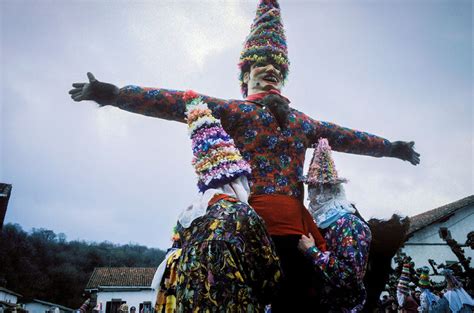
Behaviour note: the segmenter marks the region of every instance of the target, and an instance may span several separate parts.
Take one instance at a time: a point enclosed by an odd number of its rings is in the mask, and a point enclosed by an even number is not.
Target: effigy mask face
[[[251,65],[249,72],[244,73],[243,79],[244,83],[248,85],[248,89],[247,96],[271,90],[276,90],[280,91],[282,87],[284,82],[282,73],[279,67],[271,63],[262,63],[258,62]]]

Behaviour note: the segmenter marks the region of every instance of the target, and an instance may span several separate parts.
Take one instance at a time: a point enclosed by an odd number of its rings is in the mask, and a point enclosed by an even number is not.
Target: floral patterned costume
[[[308,285],[313,283],[310,278],[312,270],[311,265],[302,266],[304,258],[297,249],[298,238],[303,234],[308,234],[308,229],[312,233],[320,249],[324,250],[325,243],[317,228],[303,204],[304,187],[302,182],[303,168],[306,149],[312,146],[321,137],[327,138],[333,149],[337,151],[382,157],[390,154],[391,144],[388,140],[363,132],[349,129],[331,123],[314,120],[298,110],[290,108],[287,127],[282,128],[273,114],[262,102],[245,100],[225,100],[199,95],[212,111],[213,115],[220,120],[224,129],[233,139],[243,158],[249,162],[252,170],[250,179],[251,185],[251,196],[248,202],[264,220],[269,234],[275,239],[284,239],[284,241],[275,240],[285,276],[281,285],[281,295],[275,299],[305,297],[300,302],[302,306],[310,302],[309,297],[315,297],[308,292]],[[186,100],[184,91],[127,86],[120,89],[115,106],[134,113],[185,123]],[[274,302],[272,307],[276,310],[281,305]],[[284,301],[286,305],[295,301]],[[291,206],[281,205],[290,202]],[[282,311],[287,310],[282,306]]]
[[[224,129],[234,140],[243,157],[251,164],[252,170],[252,195],[271,194],[285,195],[297,198],[303,198],[303,185],[300,181],[303,171],[303,167],[306,149],[312,146],[321,137],[327,138],[333,150],[350,153],[369,155],[379,157],[388,156],[391,145],[388,140],[364,132],[353,130],[330,123],[317,121],[292,108],[287,129],[281,129],[275,118],[268,108],[256,102],[241,100],[224,100],[202,95],[203,101],[207,103],[215,116],[221,120]],[[144,88],[136,86],[127,86],[120,89],[116,106],[124,110],[149,116],[182,122],[185,123],[185,102],[183,98],[184,92],[165,89]]]
[[[179,223],[177,228],[182,245],[182,249],[177,268],[176,303],[178,312],[263,312],[265,305],[269,303],[280,277],[280,265],[269,236],[261,219],[250,206],[230,197],[225,197],[210,205],[205,215],[193,221],[190,227],[184,229]]]
[[[366,292],[363,283],[363,279],[365,274],[371,238],[371,233],[369,228],[365,222],[355,215],[351,214],[346,214],[340,218],[325,230],[324,235],[327,242],[328,251],[323,252],[313,246],[305,252],[312,260],[317,269],[323,273],[329,284],[324,287],[324,294],[323,301],[335,312],[356,311],[360,311],[365,303]]]
[[[177,266],[179,262],[181,254],[181,248],[176,248],[169,257],[166,261],[166,266],[163,275],[163,277],[159,285],[159,290],[157,294],[156,302],[155,307],[155,312],[162,313],[169,313],[176,312],[176,296],[177,274]],[[179,245],[175,246],[178,247]]]

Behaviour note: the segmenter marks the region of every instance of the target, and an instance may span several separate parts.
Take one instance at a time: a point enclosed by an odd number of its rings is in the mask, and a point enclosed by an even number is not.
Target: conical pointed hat
[[[429,268],[426,266],[424,266],[421,271],[418,284],[421,288],[422,287],[426,288],[432,285],[431,284],[429,277]]]
[[[210,188],[214,188],[219,187],[232,181],[241,176],[246,176],[250,178],[251,168],[248,162],[242,157],[233,140],[230,136],[223,128],[220,120],[215,118],[208,106],[199,95],[192,91],[186,91],[183,98],[186,102],[186,114],[189,134],[192,141],[193,158],[192,163],[198,176],[198,188],[202,192]]]
[[[243,80],[244,73],[249,70],[251,64],[260,62],[267,63],[272,63],[279,66],[282,71],[283,78],[286,79],[288,72],[289,63],[286,38],[280,14],[280,7],[277,0],[261,0],[257,8],[256,16],[250,29],[250,33],[246,39],[240,58],[239,66],[241,70],[240,79],[242,92],[245,96],[247,93],[247,87]]]
[[[317,146],[314,151],[310,166],[308,172],[308,174],[304,180],[304,182],[310,185],[335,184],[347,182],[347,180],[343,178],[339,178],[334,162],[332,158],[332,153],[331,148],[326,138],[320,138]]]

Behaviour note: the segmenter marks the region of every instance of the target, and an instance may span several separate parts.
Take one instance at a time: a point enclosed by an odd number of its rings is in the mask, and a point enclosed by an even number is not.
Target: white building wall
[[[33,302],[28,303],[24,304],[24,308],[30,312],[28,313],[43,313],[45,312],[51,308],[51,306],[39,303]]]
[[[125,301],[129,308],[129,310],[131,306],[135,306],[138,313],[140,303],[147,301],[154,303],[156,294],[155,290],[151,290],[129,291],[99,291],[97,294],[97,303],[102,303],[102,311],[105,312],[106,308],[106,304],[108,301],[112,301],[112,299],[122,299],[122,301]]]
[[[438,232],[440,227],[447,227],[451,233],[451,237],[456,240],[459,244],[464,244],[470,231],[474,231],[474,206],[470,206],[459,210],[445,222],[432,224],[414,233],[412,237],[406,242],[402,250],[409,256],[411,256],[417,267],[427,266],[431,268],[427,259],[433,259],[438,265],[447,261],[459,261],[446,243],[440,237]],[[474,258],[474,251],[468,247],[464,247],[465,257],[472,257],[471,266],[473,266]],[[413,243],[422,244],[430,244],[435,243],[443,245],[409,245]],[[442,278],[433,277],[434,281]]]
[[[4,291],[0,291],[0,301],[16,304],[17,302],[17,296],[11,294]]]

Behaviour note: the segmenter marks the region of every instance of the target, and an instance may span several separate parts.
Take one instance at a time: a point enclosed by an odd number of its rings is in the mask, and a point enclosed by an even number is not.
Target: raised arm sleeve
[[[308,130],[308,138],[311,143],[316,143],[321,138],[327,138],[332,149],[336,151],[348,153],[365,155],[377,157],[389,156],[391,145],[390,141],[381,137],[376,136],[369,133],[351,129],[327,122],[319,121],[314,120],[308,117],[306,122],[310,125],[306,126]]]
[[[185,123],[185,102],[183,98],[184,91],[165,89],[148,88],[130,85],[120,89],[116,105],[119,108],[134,113],[136,113],[148,116],[181,122]],[[215,98],[203,95],[200,95],[218,117],[221,115],[226,103],[225,100]]]
[[[324,252],[315,247],[310,248],[306,251],[306,255],[311,259],[315,267],[320,270],[327,279],[335,286],[348,288],[358,286],[362,281],[365,273],[371,237],[371,233],[367,226],[357,219],[350,216],[350,218],[346,217],[341,218],[337,223],[336,230],[331,238],[330,250]]]

